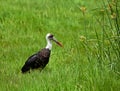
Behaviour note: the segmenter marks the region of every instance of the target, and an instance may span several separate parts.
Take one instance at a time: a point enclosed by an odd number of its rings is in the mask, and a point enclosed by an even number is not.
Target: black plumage
[[[30,69],[34,69],[41,68],[42,69],[48,64],[51,51],[48,49],[45,48],[43,49],[37,53],[35,54],[34,54],[28,58],[21,70],[23,74],[24,73],[28,71],[30,71]]]

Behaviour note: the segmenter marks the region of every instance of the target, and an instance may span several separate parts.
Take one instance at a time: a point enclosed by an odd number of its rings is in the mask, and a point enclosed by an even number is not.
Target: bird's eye
[[[53,37],[52,33],[49,37],[49,38],[53,38]]]

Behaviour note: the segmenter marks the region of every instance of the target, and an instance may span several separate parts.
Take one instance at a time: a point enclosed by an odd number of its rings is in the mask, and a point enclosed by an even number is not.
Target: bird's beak
[[[63,46],[59,41],[58,42],[54,36],[52,40],[61,47],[63,47]]]

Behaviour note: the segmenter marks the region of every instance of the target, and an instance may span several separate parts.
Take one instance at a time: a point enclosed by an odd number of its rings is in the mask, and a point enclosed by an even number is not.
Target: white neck
[[[47,49],[51,50],[52,48],[52,43],[49,39],[45,39],[47,40],[46,50]]]

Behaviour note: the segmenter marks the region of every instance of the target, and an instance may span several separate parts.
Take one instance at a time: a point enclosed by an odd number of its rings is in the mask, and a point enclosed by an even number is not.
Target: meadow
[[[0,57],[0,91],[119,91],[120,89],[120,11],[120,0],[0,0],[0,52],[1,50]],[[45,69],[40,72],[39,70],[34,70],[30,73],[22,74],[21,72],[21,68],[29,56],[35,53],[46,46],[45,34],[50,33],[54,34],[57,39],[62,43],[64,47],[62,48],[53,43],[52,53],[48,64]]]

